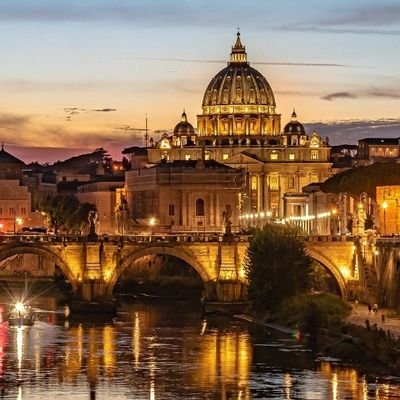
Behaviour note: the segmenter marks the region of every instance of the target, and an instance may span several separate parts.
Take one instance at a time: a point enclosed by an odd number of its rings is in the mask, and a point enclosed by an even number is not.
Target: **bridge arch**
[[[307,247],[307,251],[310,257],[321,264],[332,274],[338,284],[341,294],[342,299],[346,299],[348,294],[347,283],[345,278],[339,268],[329,257],[322,253],[323,252],[314,248]]]
[[[28,243],[24,244],[20,243],[18,244],[12,244],[0,250],[0,261],[19,254],[34,254],[48,258],[55,262],[61,269],[68,279],[74,291],[78,291],[78,286],[76,278],[71,271],[71,270],[67,263],[56,253],[47,247],[39,245],[35,243],[34,245]]]
[[[194,254],[186,249],[184,249],[177,247],[157,245],[136,250],[122,258],[114,270],[106,286],[106,296],[111,298],[113,289],[118,279],[124,270],[130,266],[133,262],[145,256],[154,255],[167,255],[176,257],[184,261],[197,271],[203,281],[206,282],[211,279],[205,268],[198,260]]]

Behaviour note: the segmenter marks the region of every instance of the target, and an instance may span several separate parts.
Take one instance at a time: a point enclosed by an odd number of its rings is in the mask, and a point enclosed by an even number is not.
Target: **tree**
[[[81,231],[83,226],[87,223],[88,213],[92,210],[96,211],[96,206],[90,203],[80,203],[78,199],[72,195],[61,196],[63,195],[59,195],[55,196],[49,196],[41,203],[41,211],[45,212],[48,218],[50,226],[54,228],[56,234],[60,228],[68,232]]]
[[[303,241],[299,236],[298,230],[289,227],[271,224],[267,224],[263,229],[256,231],[248,247],[245,260],[245,267],[247,278],[249,283],[248,296],[254,310],[258,312],[267,310],[276,311],[282,302],[287,298],[306,291],[309,285],[309,276],[312,262],[311,258],[307,255]]]
[[[388,162],[386,163],[375,163],[371,165],[349,169],[340,173],[336,174],[322,183],[321,190],[326,193],[348,193],[357,199],[364,191],[367,195],[373,199],[376,199],[376,186],[396,185],[400,185],[400,164],[392,162]]]

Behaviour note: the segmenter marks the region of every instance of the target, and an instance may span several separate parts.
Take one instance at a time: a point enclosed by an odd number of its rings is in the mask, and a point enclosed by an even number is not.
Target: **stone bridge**
[[[19,254],[36,254],[50,259],[61,269],[68,279],[77,295],[84,300],[105,299],[112,297],[113,288],[122,272],[136,260],[148,255],[169,255],[183,260],[196,270],[204,282],[206,299],[211,301],[232,302],[246,300],[247,286],[244,268],[244,259],[249,237],[245,236],[236,236],[232,242],[224,242],[219,235],[177,235],[175,236],[137,236],[101,238],[97,241],[88,241],[86,237],[78,236],[19,236],[1,237],[0,242],[0,261]],[[358,251],[352,237],[338,236],[305,237],[308,254],[326,268],[336,280],[342,296],[346,298],[359,291]]]

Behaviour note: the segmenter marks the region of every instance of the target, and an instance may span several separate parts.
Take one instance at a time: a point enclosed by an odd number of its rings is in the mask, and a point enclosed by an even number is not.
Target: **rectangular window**
[[[2,208],[0,208],[0,215],[4,214],[2,212]]]
[[[311,150],[311,160],[318,160],[319,158],[319,154],[318,150]]]
[[[174,206],[175,205],[171,204],[169,206],[169,216],[173,216],[175,215],[175,211]]]
[[[292,189],[295,187],[295,181],[294,177],[289,177],[289,188]]]
[[[185,154],[185,160],[191,160],[191,155],[189,154]]]
[[[227,160],[229,157],[230,156],[226,153],[223,153],[223,160]]]
[[[211,158],[211,156],[209,152],[206,152],[205,155],[205,160],[210,160]]]
[[[25,207],[21,207],[21,215],[25,216],[26,214],[26,208]]]
[[[276,153],[271,153],[270,156],[270,160],[278,160],[278,154]]]
[[[271,191],[275,191],[279,190],[279,181],[278,176],[270,176],[270,189]]]
[[[295,160],[295,154],[294,153],[290,153],[289,156],[289,160]]]
[[[15,215],[15,209],[12,207],[10,207],[9,210],[9,215]]]

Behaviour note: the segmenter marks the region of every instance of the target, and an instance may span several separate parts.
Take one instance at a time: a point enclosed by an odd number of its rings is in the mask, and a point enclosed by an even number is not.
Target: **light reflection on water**
[[[395,383],[370,383],[353,368],[341,368],[329,361],[314,363],[312,355],[291,341],[265,336],[255,336],[249,332],[246,326],[219,319],[201,320],[199,312],[187,309],[181,305],[164,305],[125,304],[119,317],[119,322],[115,325],[111,322],[66,323],[61,317],[53,313],[42,313],[34,326],[27,328],[9,328],[6,323],[0,324],[0,384],[6,399],[96,399],[144,399],[157,400],[180,399],[240,400],[259,399],[311,399],[320,400],[359,399],[392,400],[400,391],[400,385]],[[55,304],[54,299],[43,299],[40,308],[54,311]]]

